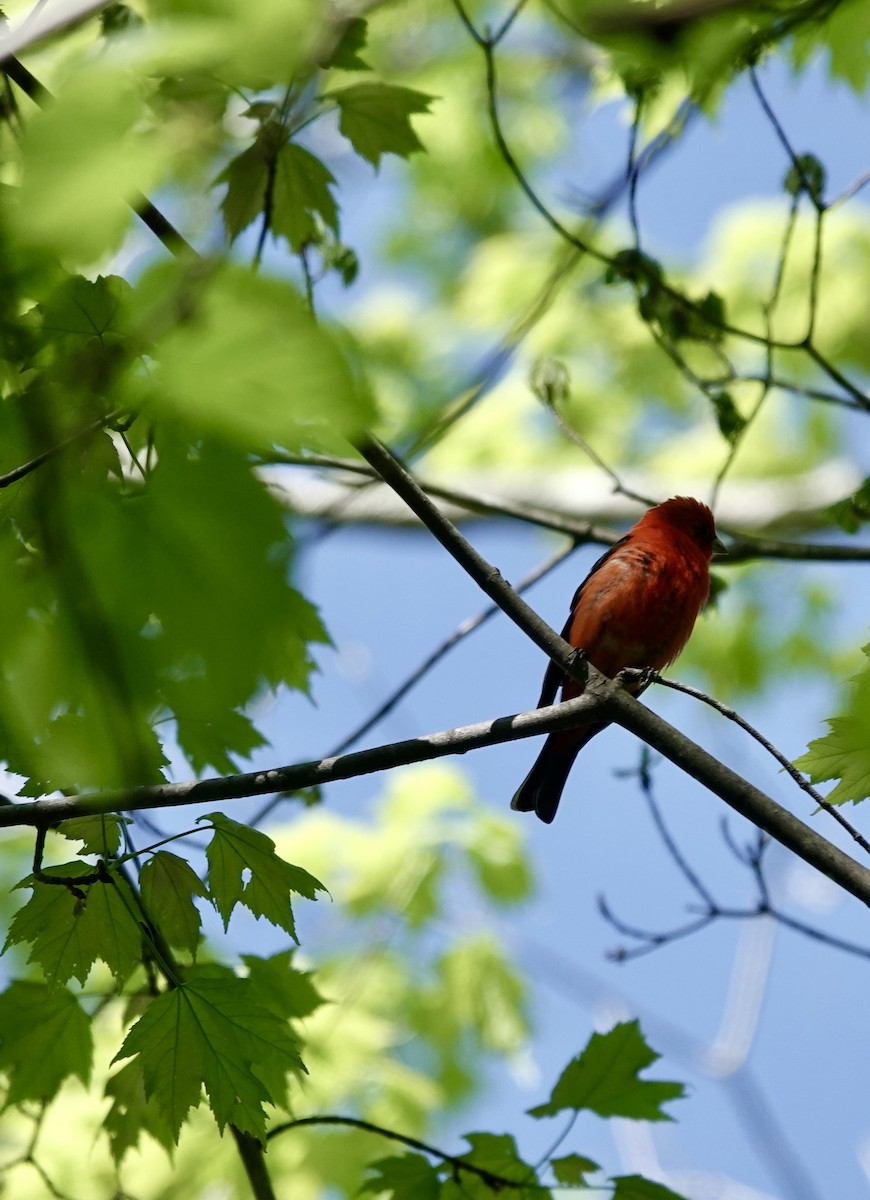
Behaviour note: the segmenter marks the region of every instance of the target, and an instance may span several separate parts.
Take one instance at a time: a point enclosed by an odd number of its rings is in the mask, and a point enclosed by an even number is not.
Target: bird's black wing
[[[562,639],[568,640],[575,610],[583,590],[589,580],[609,559],[615,552],[628,542],[628,534],[609,548],[594,564],[576,591],[572,600],[568,618],[561,632]],[[557,693],[564,680],[564,673],[558,665],[551,660],[548,665],[544,678],[540,697],[537,705],[538,709],[553,704]]]

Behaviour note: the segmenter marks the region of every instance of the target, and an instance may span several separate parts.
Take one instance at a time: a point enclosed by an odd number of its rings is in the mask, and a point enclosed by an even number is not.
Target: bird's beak
[[[727,557],[729,553],[728,549],[718,536],[714,540],[712,545],[713,555],[714,559],[723,558]]]

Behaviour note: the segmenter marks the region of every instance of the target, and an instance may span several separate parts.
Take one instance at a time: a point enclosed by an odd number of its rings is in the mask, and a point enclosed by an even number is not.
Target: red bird
[[[662,669],[676,659],[687,642],[699,613],[707,602],[710,586],[709,566],[715,549],[720,549],[711,509],[697,500],[677,496],[647,511],[631,530],[598,560],[574,596],[571,613],[561,635],[573,646],[584,650],[590,662],[609,679],[628,667]],[[514,810],[533,811],[547,824],[553,821],[569,773],[579,750],[609,723],[600,722],[549,735],[534,765],[510,804]],[[551,662],[546,671],[538,708],[553,704],[560,685],[563,701],[577,696],[583,689]]]

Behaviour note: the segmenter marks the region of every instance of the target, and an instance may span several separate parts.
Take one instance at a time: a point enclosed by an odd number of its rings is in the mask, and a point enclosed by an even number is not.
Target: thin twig
[[[638,771],[622,773],[637,775],[660,837],[676,865],[703,902],[702,908],[691,904],[687,911],[699,913],[695,919],[665,931],[652,931],[632,925],[615,916],[603,895],[598,897],[598,908],[602,916],[615,930],[640,944],[631,947],[619,946],[607,954],[612,960],[622,962],[644,956],[664,946],[698,933],[720,918],[743,920],[768,916],[789,928],[821,943],[860,957],[870,958],[870,948],[827,933],[785,914],[772,902],[763,868],[763,859],[771,840],[762,831],[757,829],[755,843],[743,848],[736,845],[728,827],[727,821],[723,821],[723,836],[729,848],[742,866],[751,871],[758,890],[758,899],[753,906],[731,907],[719,904],[677,847],[661,816],[655,796],[649,769],[649,751],[644,746]]]
[[[801,182],[805,191],[811,202],[818,212],[824,211],[825,206],[821,197],[807,176],[802,161],[795,151],[783,127],[769,103],[761,86],[755,66],[749,65],[748,72],[751,86],[762,108]]]
[[[426,657],[421,664],[402,681],[376,710],[330,751],[329,757],[342,754],[380,723],[408,694],[417,683],[447,654],[469,635],[501,611],[498,605],[492,604],[474,616],[464,621]],[[553,570],[577,549],[577,543],[572,542],[563,547],[521,580],[515,588],[521,594]],[[279,796],[269,801],[251,820],[250,824],[257,825],[284,799]]]
[[[654,793],[651,774],[651,757],[648,746],[641,747],[641,756],[637,774],[641,788],[660,838],[680,871],[689,884],[709,909],[715,908],[715,902],[710,892],[690,865],[676,844],[663,818]]]
[[[800,788],[805,792],[825,811],[838,822],[841,826],[866,853],[870,854],[870,843],[842,814],[837,807],[829,803],[812,785],[784,754],[738,713],[718,700],[695,688],[661,676],[656,672],[646,672],[645,678],[671,689],[681,692],[705,703],[736,724],[758,742],[783,768]]]
[[[49,460],[71,446],[104,429],[122,416],[125,410],[118,409],[97,420],[80,430],[70,435],[54,446],[36,456],[27,462],[0,477],[0,489],[5,488],[21,480]]]
[[[198,257],[197,252],[161,211],[143,194],[135,192],[130,201],[130,205],[136,214],[166,248],[176,257],[185,256]],[[52,94],[17,58],[10,56],[15,51],[10,51],[8,56],[0,60],[0,69],[32,100],[41,108],[53,99]],[[95,10],[109,6],[105,0],[100,4],[90,6]],[[0,55],[3,51],[3,40],[0,38]]]
[[[466,491],[425,480],[419,483],[427,494],[472,512],[520,520],[544,529],[571,537],[584,544],[614,545],[620,535],[612,530],[590,521],[530,504]],[[726,566],[744,562],[769,559],[802,562],[870,562],[870,547],[852,543],[836,544],[794,542],[760,537],[736,535],[720,522],[720,530],[730,535],[728,555],[720,564]],[[378,476],[369,465],[356,460],[315,454],[297,454],[281,453],[261,460],[263,464],[310,466],[358,474],[370,480]]]
[[[595,450],[587,440],[558,408],[558,398],[554,395],[545,397],[544,403],[565,437],[579,447],[590,461],[602,471],[612,482],[614,493],[622,495],[645,506],[654,506],[661,501],[637,492],[626,485],[618,474]]]
[[[329,1114],[299,1118],[282,1123],[269,1130],[266,1138],[270,1140],[292,1129],[315,1126],[339,1126],[359,1129],[395,1141],[433,1157],[437,1158],[457,1171],[473,1175],[482,1180],[494,1193],[506,1188],[518,1189],[529,1188],[547,1190],[543,1185],[529,1181],[527,1177],[519,1180],[511,1179],[470,1162],[461,1156],[453,1155],[417,1138],[357,1117]]]
[[[618,932],[637,941],[639,945],[628,947],[617,947],[607,953],[607,957],[613,961],[623,962],[643,956],[681,939],[692,936],[710,925],[716,918],[719,912],[710,912],[677,928],[663,932],[653,932],[641,929],[622,921],[613,914],[603,896],[598,896],[597,905],[602,917]]]

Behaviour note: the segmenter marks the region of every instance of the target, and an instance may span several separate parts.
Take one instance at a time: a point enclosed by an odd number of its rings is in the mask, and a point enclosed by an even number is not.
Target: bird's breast
[[[570,631],[570,642],[586,650],[593,665],[610,677],[627,667],[664,667],[676,658],[687,641],[699,612],[706,601],[709,588],[708,564],[701,554],[661,552],[654,546],[629,544],[610,558],[588,579],[579,596]]]

